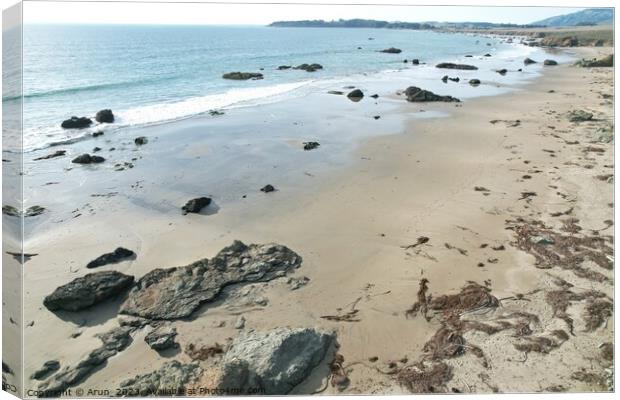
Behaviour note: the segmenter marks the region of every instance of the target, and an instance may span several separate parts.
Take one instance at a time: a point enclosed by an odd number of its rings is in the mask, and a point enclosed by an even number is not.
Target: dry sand
[[[220,213],[210,216],[190,215],[170,223],[170,217],[120,209],[105,217],[93,215],[86,224],[74,219],[27,242],[27,252],[40,254],[25,265],[25,324],[35,321],[25,329],[25,374],[26,378],[47,360],[58,359],[63,366],[73,364],[100,344],[94,336],[116,325],[119,301],[81,313],[53,315],[41,305],[43,298],[58,286],[89,271],[80,266],[110,249],[111,243],[122,243],[139,254],[136,260],[105,267],[140,277],[154,268],[183,265],[213,254],[236,238],[249,243],[279,242],[299,253],[305,261],[294,276],[308,276],[309,284],[291,292],[286,278],[229,292],[229,298],[201,310],[191,321],[174,321],[182,349],[191,342],[200,345],[224,344],[240,332],[233,327],[239,315],[246,317],[245,329],[267,329],[282,326],[319,326],[335,329],[350,384],[343,393],[408,393],[395,379],[399,370],[421,359],[425,342],[438,330],[445,318],[438,312],[428,322],[420,315],[407,317],[405,313],[415,301],[420,279],[427,278],[431,296],[457,293],[469,280],[488,286],[502,306],[461,317],[494,325],[505,315],[519,311],[534,314],[540,321],[530,324],[531,337],[545,337],[555,330],[569,331],[565,320],[554,317],[545,293],[558,289],[556,276],[574,285],[573,293],[596,290],[613,299],[613,270],[603,269],[586,259],[584,264],[611,279],[603,283],[580,277],[558,264],[541,270],[532,255],[515,247],[516,231],[510,229],[519,218],[542,221],[558,233],[563,221],[574,217],[586,237],[594,230],[613,238],[613,229],[603,221],[613,220],[613,184],[596,176],[613,174],[613,143],[598,143],[598,128],[613,126],[613,99],[604,99],[601,95],[613,95],[613,68],[585,69],[563,65],[547,68],[540,79],[514,93],[453,104],[404,104],[401,112],[417,114],[420,109],[446,110],[451,117],[415,121],[403,134],[373,138],[357,149],[358,162],[335,173],[333,179],[298,198],[272,195],[269,202],[237,213]],[[475,330],[464,331],[464,354],[439,361],[452,367],[453,377],[432,387],[435,391],[485,392],[592,391],[608,390],[609,362],[602,359],[600,344],[614,341],[612,317],[590,331],[586,331],[583,315],[588,299],[571,302],[566,312],[574,321],[574,333],[565,340],[551,340],[557,346],[546,353],[519,351],[514,344],[530,343],[510,328],[491,335]],[[120,382],[139,373],[149,372],[170,359],[190,360],[181,350],[160,357],[143,342],[144,331],[139,331],[129,348],[108,360],[107,365],[85,380],[80,387],[113,390]],[[339,393],[327,383],[327,359],[294,393]],[[569,123],[567,112],[579,108],[594,113],[592,122]],[[354,322],[325,320],[321,316],[343,314],[352,309],[358,310]],[[406,250],[422,236],[430,238],[429,242]],[[611,49],[583,49],[584,53],[610,53]],[[571,209],[571,213],[554,218],[550,214]],[[36,388],[38,382],[26,379],[26,388]],[[521,199],[523,192],[535,192],[537,196]],[[599,152],[587,151],[588,146],[599,148]],[[477,346],[484,357],[475,356]],[[268,305],[256,305],[264,298]]]

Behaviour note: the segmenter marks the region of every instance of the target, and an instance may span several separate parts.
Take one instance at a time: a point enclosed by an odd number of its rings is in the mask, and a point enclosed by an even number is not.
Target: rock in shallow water
[[[451,96],[442,96],[434,94],[434,93],[417,87],[411,86],[406,89],[405,94],[407,97],[407,101],[412,102],[460,102],[460,100]]]
[[[105,158],[95,155],[83,154],[79,156],[72,160],[72,163],[82,164],[101,163],[105,161]]]
[[[183,215],[190,213],[198,213],[204,208],[211,204],[212,199],[207,197],[199,197],[201,198],[196,198],[188,201],[182,208]]]
[[[112,110],[108,109],[105,109],[98,111],[95,116],[95,120],[100,123],[113,123],[115,118],[113,113]]]
[[[335,337],[335,333],[311,328],[278,328],[267,332],[249,332],[234,339],[230,348],[223,357],[221,374],[218,384],[218,388],[239,388],[245,394],[252,390],[260,389],[262,395],[284,395],[288,393],[296,386],[301,383],[324,358]]]
[[[436,68],[445,69],[450,69],[469,70],[475,70],[479,69],[475,66],[465,64],[445,63],[440,63],[436,65]]]
[[[243,72],[232,72],[224,74],[223,74],[222,78],[226,79],[237,80],[258,80],[263,79],[263,74],[259,73]]]
[[[231,245],[223,249],[212,260],[202,259],[187,266],[164,269],[156,269],[143,276],[131,291],[121,309],[120,313],[161,320],[170,320],[188,317],[202,304],[215,300],[224,287],[234,284],[250,282],[265,282],[285,275],[301,265],[302,258],[287,247],[275,244],[253,245],[248,246],[237,240]]]
[[[274,192],[276,190],[275,187],[270,184],[268,184],[259,190],[263,191],[261,192],[267,193]]]
[[[90,269],[102,266],[113,263],[117,263],[129,258],[134,257],[135,253],[131,250],[122,247],[118,247],[112,252],[104,254],[88,263],[86,267]]]
[[[359,101],[364,97],[364,93],[359,89],[354,89],[356,90],[351,91],[347,96],[349,99],[355,102]]]
[[[134,277],[122,274],[116,271],[103,271],[85,275],[57,288],[52,294],[46,296],[43,303],[51,311],[59,310],[76,311],[84,309],[108,299],[122,292],[130,286],[134,282]]]
[[[90,118],[84,117],[79,117],[73,116],[69,119],[65,120],[61,123],[61,127],[65,129],[80,129],[88,127],[92,124],[92,120]]]

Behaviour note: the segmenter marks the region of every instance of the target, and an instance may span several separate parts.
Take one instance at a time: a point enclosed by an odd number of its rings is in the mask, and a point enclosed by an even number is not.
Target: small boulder
[[[488,53],[483,56],[485,57],[491,57],[491,54]]]
[[[265,193],[275,192],[274,191],[276,190],[275,187],[270,184],[268,184],[259,190]]]
[[[501,70],[497,70],[495,71],[501,75],[505,75],[508,72],[507,69],[499,69]]]
[[[95,120],[100,123],[113,123],[115,119],[113,112],[109,109],[104,109],[99,111],[98,111],[95,116]]]
[[[204,208],[210,205],[212,201],[212,199],[208,197],[202,197],[189,200],[182,208],[183,215],[190,213],[198,213]]]
[[[104,132],[103,131],[96,131],[91,134],[93,135],[91,136],[96,137],[104,135]]]
[[[543,65],[548,66],[554,66],[558,65],[557,61],[550,59],[546,59],[545,61],[544,59]]]
[[[411,86],[406,89],[405,94],[407,97],[407,101],[412,102],[460,102],[460,100],[451,96],[442,96],[434,94],[434,93],[417,87]]]
[[[479,69],[476,66],[464,64],[446,63],[440,63],[436,65],[436,68],[445,69],[449,69],[468,70],[475,70]]]
[[[87,264],[86,268],[90,269],[95,268],[109,264],[116,263],[120,262],[129,258],[135,257],[135,253],[131,250],[122,247],[118,247],[112,252],[106,253],[91,261]]]
[[[144,145],[148,143],[148,139],[146,137],[142,136],[141,136],[134,139],[134,143],[139,146],[142,145]]]
[[[39,157],[34,159],[34,161],[49,159],[63,156],[67,153],[66,152],[65,150],[59,150],[55,152],[44,156]]]
[[[380,50],[380,52],[385,53],[394,54],[398,54],[402,52],[402,50],[397,48],[392,47],[382,50]]]
[[[449,79],[448,75],[444,75],[441,79],[444,83],[447,83],[448,81],[448,77]]]
[[[52,374],[60,369],[60,362],[56,360],[51,360],[44,363],[42,367],[33,373],[30,378],[34,380],[44,380]]]
[[[525,58],[523,62],[525,66],[526,65],[533,64],[533,63],[537,63],[536,61],[528,57],[529,58]]]
[[[84,117],[79,117],[73,116],[69,119],[65,120],[61,123],[61,127],[65,129],[80,129],[88,127],[92,124],[92,120],[90,118]]]
[[[473,86],[477,86],[481,84],[481,81],[478,79],[470,79],[469,82],[469,84]]]
[[[278,70],[285,70],[293,68],[289,65],[282,65],[277,67]]]
[[[152,331],[147,334],[144,339],[148,346],[152,349],[158,351],[166,350],[166,349],[178,347],[178,345],[175,341],[177,334],[176,328],[173,328],[165,326],[161,326],[156,328]]]
[[[346,96],[349,98],[349,99],[355,102],[357,102],[361,100],[364,96],[364,94],[360,89],[356,89],[352,91]]]
[[[231,73],[227,73],[223,74],[222,78],[224,79],[237,80],[258,80],[263,79],[263,74],[259,73],[245,72],[229,72]]]
[[[57,288],[53,293],[45,297],[43,303],[45,307],[52,311],[60,310],[71,311],[77,311],[85,309],[119,294],[123,292],[133,284],[134,277],[126,275],[116,271],[103,271],[85,275]]]
[[[337,91],[331,90],[333,91],[328,91],[328,94],[338,95],[342,95],[345,93],[341,91]]]
[[[81,164],[86,164],[101,163],[105,161],[105,158],[104,158],[100,156],[87,154],[83,154],[79,156],[72,160],[72,163]]]
[[[315,63],[311,64],[304,63],[293,68],[299,70],[303,70],[307,72],[315,72],[315,71],[323,69],[323,66],[319,64]]]
[[[304,142],[303,145],[303,149],[307,151],[315,149],[319,147],[321,143],[313,141],[311,142]]]
[[[241,316],[239,316],[235,323],[234,328],[240,330],[244,328],[245,326],[246,321],[245,317]]]
[[[374,94],[369,97],[376,99],[380,97],[379,96],[378,94]]]
[[[412,59],[411,62],[412,65],[418,65],[420,64],[419,59]]]

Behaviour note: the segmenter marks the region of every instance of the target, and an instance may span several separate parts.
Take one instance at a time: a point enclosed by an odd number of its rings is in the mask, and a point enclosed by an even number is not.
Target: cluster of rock
[[[382,50],[380,50],[380,52],[385,53],[394,54],[398,54],[402,52],[402,50],[397,48],[392,47]]]
[[[263,74],[259,73],[247,72],[229,72],[231,73],[227,73],[223,74],[222,78],[224,79],[237,80],[258,80],[263,79]]]
[[[408,102],[460,102],[460,100],[451,96],[444,96],[438,95],[430,91],[419,88],[419,87],[413,86],[406,88],[405,93]]]
[[[203,371],[197,363],[190,363],[184,364],[174,360],[164,364],[162,367],[155,371],[145,374],[138,375],[133,378],[124,381],[120,383],[119,387],[121,391],[126,390],[129,396],[134,396],[138,395],[142,397],[151,396],[168,396],[177,395],[181,396],[186,394],[186,390],[187,384],[196,380],[200,377]],[[174,394],[169,391],[174,389]]]
[[[460,78],[458,77],[454,77],[454,78],[447,76],[449,75],[444,75],[441,80],[445,83],[449,82],[447,81],[449,80],[455,82],[459,82],[460,80]]]
[[[81,117],[73,116],[66,120],[61,123],[61,127],[65,129],[81,129],[89,127],[93,122],[90,118],[86,117]],[[113,112],[109,109],[104,109],[97,112],[95,116],[95,120],[100,123],[113,123],[115,119]]]
[[[315,72],[315,71],[323,69],[323,66],[317,63],[309,64],[304,63],[293,68],[299,70],[303,70],[307,72]]]
[[[87,154],[82,154],[72,160],[72,163],[81,164],[92,164],[101,163],[105,161],[105,158],[100,156]]]

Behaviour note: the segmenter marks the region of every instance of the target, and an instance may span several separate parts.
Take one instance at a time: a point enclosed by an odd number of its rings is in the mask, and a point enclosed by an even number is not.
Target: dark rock
[[[178,347],[178,345],[175,341],[176,335],[177,337],[177,332],[175,328],[161,326],[156,328],[145,336],[144,340],[151,349],[158,351],[166,350],[166,349]]]
[[[229,72],[231,73],[226,73],[221,76],[225,79],[238,80],[258,80],[263,79],[263,74],[259,73],[243,72]]]
[[[259,190],[265,193],[267,193],[272,192],[276,190],[275,187],[270,184],[268,184]]]
[[[188,317],[204,303],[215,301],[224,288],[231,285],[254,282],[266,282],[285,275],[300,266],[302,259],[287,247],[275,244],[255,245],[248,246],[236,240],[232,245],[223,249],[212,260],[202,259],[187,266],[164,269],[155,269],[143,276],[131,291],[121,309],[121,313],[157,320],[170,320]]]
[[[529,58],[525,58],[523,62],[525,65],[534,64],[532,63],[537,63],[536,61]]]
[[[311,150],[318,148],[320,146],[320,142],[316,142],[312,141],[314,142],[304,142],[303,145],[304,150],[308,151]]]
[[[411,63],[414,65],[418,65],[420,64],[419,59],[412,59]]]
[[[408,63],[408,61],[409,60],[405,59],[404,58],[403,63]]]
[[[589,59],[591,60],[584,59],[577,62],[576,65],[583,67],[613,67],[613,60],[614,56],[615,55],[611,54],[599,60],[595,58],[596,59]]]
[[[495,71],[501,75],[505,75],[507,73],[507,69],[499,69],[501,70],[497,70]]]
[[[105,161],[106,160],[102,157],[94,155],[92,156],[88,154],[83,154],[79,156],[72,160],[72,163],[82,164],[101,163]]]
[[[199,213],[205,207],[209,206],[213,199],[206,197],[199,197],[201,198],[196,198],[188,201],[182,208],[183,215],[190,213]]]
[[[309,64],[304,63],[293,68],[299,70],[304,70],[308,72],[314,72],[318,70],[323,69],[323,66],[317,63]]]
[[[369,97],[376,99],[380,97],[379,96],[378,94],[374,94]]]
[[[109,264],[117,263],[129,258],[135,257],[135,253],[131,250],[122,247],[118,247],[112,252],[106,253],[91,261],[87,264],[86,268],[90,269],[95,268]]]
[[[137,145],[144,145],[148,143],[148,139],[146,137],[142,136],[141,136],[134,139],[134,143]]]
[[[390,48],[382,50],[379,51],[383,53],[398,54],[402,52],[402,50],[397,48],[391,47]]]
[[[436,65],[436,68],[448,69],[469,70],[475,70],[479,69],[475,66],[465,64],[445,63],[440,63]]]
[[[120,383],[119,387],[121,391],[125,390],[132,396],[138,396],[142,397],[153,396],[187,396],[188,392],[186,387],[190,383],[196,381],[204,373],[198,364],[194,363],[183,364],[176,360],[165,363],[160,369],[149,373],[138,375],[133,378],[124,381]],[[200,388],[197,392],[200,393]]]
[[[49,159],[63,156],[67,153],[66,152],[65,150],[59,150],[55,152],[41,157],[35,158],[34,161]]]
[[[292,67],[288,65],[282,65],[277,68],[279,70],[284,70],[291,69]]]
[[[522,69],[520,68],[516,71],[521,72],[522,72]]]
[[[92,151],[94,152],[98,152],[102,150],[100,147],[94,147]]]
[[[474,56],[472,55],[465,55],[466,58],[471,58]]]
[[[45,208],[41,206],[36,205],[30,207],[26,209],[24,213],[24,217],[30,217],[37,216],[45,212]]]
[[[225,354],[221,362],[221,375],[217,386],[221,388],[232,387],[240,389],[242,394],[247,394],[254,390],[259,389],[262,395],[286,395],[296,386],[306,379],[311,372],[325,357],[335,338],[335,333],[309,328],[302,329],[278,328],[267,332],[249,332],[234,339],[229,350]]]
[[[481,81],[478,79],[470,79],[469,82],[470,85],[475,86],[480,85]]]
[[[104,135],[104,132],[102,131],[95,131],[97,132],[93,132],[92,135],[94,137],[96,137]]]
[[[21,213],[16,207],[9,205],[4,205],[2,208],[3,215],[4,214],[9,216],[18,217],[22,214]]]
[[[592,120],[593,116],[593,114],[585,111],[583,110],[574,110],[570,112],[569,112],[568,116],[570,122],[580,122]]]
[[[61,123],[61,127],[65,129],[80,129],[88,127],[92,124],[92,120],[90,118],[84,117],[79,117],[73,116],[69,119],[65,120]]]
[[[104,301],[125,291],[134,282],[134,277],[122,274],[116,271],[103,271],[101,272],[91,273],[79,278],[75,279],[69,283],[59,287],[51,294],[46,296],[43,303],[51,311],[61,310],[70,311],[78,311]]]
[[[447,83],[449,77],[447,76],[449,75],[445,75],[440,79],[445,83]]]
[[[460,78],[458,77],[454,77],[456,78],[448,78],[449,80],[455,82],[459,82],[460,80]]]
[[[45,379],[55,372],[60,369],[60,362],[56,360],[52,360],[45,362],[41,368],[33,373],[30,378],[36,380],[41,380]]]
[[[95,116],[95,120],[100,123],[113,123],[115,119],[113,112],[109,109],[104,109],[99,111],[98,111]]]
[[[335,91],[331,90],[333,91],[328,91],[328,94],[338,95],[342,95],[345,93],[341,91]]]
[[[444,102],[459,102],[460,100],[451,96],[443,96],[437,95],[431,92],[417,87],[411,86],[406,89],[405,94],[407,97],[407,101],[412,102],[437,102],[435,101]]]
[[[491,57],[491,54],[488,53],[483,56],[485,57]]]
[[[543,65],[548,66],[554,66],[558,65],[557,61],[550,59],[546,59],[545,61],[544,59]]]
[[[373,117],[376,121],[377,120],[381,118],[379,115],[377,115]]]
[[[208,112],[210,116],[220,116],[225,115],[225,113],[221,111],[217,110],[209,110]]]
[[[364,94],[360,89],[356,89],[347,94],[347,96],[348,98],[353,101],[356,102],[360,101],[364,96]]]

